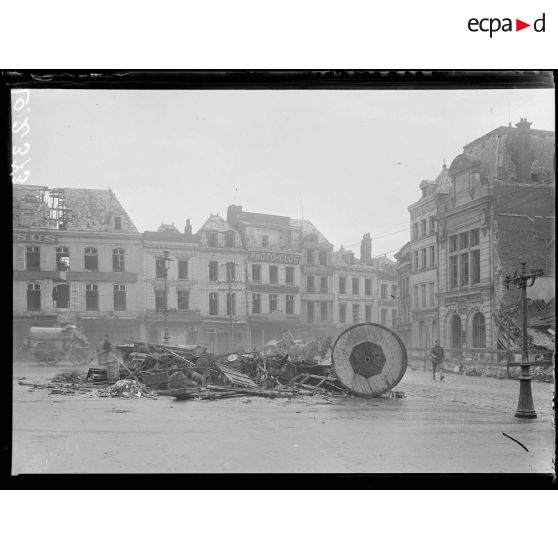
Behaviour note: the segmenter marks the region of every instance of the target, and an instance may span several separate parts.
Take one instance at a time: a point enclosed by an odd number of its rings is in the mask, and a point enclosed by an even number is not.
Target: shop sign
[[[300,263],[301,255],[292,253],[284,252],[260,251],[249,251],[249,261],[272,263],[279,263],[295,265],[299,265]]]
[[[58,242],[57,236],[53,234],[43,233],[21,233],[19,232],[14,234],[14,240],[17,242],[47,243],[53,244]]]

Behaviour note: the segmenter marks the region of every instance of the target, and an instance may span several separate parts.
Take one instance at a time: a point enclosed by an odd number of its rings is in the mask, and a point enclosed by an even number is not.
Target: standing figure
[[[431,352],[432,366],[433,380],[435,380],[435,374],[436,370],[442,363],[444,359],[444,349],[440,346],[440,342],[437,338]],[[445,376],[440,368],[440,381],[442,381]]]

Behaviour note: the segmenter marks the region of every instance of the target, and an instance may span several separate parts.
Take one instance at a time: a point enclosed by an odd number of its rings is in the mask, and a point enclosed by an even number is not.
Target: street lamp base
[[[536,419],[537,415],[535,411],[533,410],[520,410],[518,409],[515,414],[516,419],[517,418],[532,419]]]
[[[517,411],[516,409],[515,417],[520,418],[531,419],[538,418],[534,408],[531,387],[531,377],[522,370],[522,374],[519,378],[520,384],[520,390]]]

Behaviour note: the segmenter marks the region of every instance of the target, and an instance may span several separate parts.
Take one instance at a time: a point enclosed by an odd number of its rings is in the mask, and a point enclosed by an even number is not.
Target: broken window
[[[346,277],[339,277],[339,293],[341,294],[345,294],[346,292]]]
[[[86,284],[86,311],[97,311],[99,308],[99,299],[98,284]]]
[[[57,309],[62,308],[66,309],[69,308],[69,284],[65,283],[61,283],[54,286],[52,294],[54,305]]]
[[[211,247],[217,247],[218,245],[218,236],[217,232],[211,231],[212,232],[208,232],[208,246]]]
[[[450,289],[456,289],[458,285],[457,255],[453,256],[450,256],[449,277]]]
[[[40,247],[36,246],[27,246],[26,251],[26,270],[40,270]]]
[[[56,247],[56,271],[68,271],[70,267],[69,247]]]
[[[218,281],[218,262],[216,261],[209,261],[208,265],[209,277],[209,281]]]
[[[294,284],[294,268],[292,267],[288,266],[285,268],[286,276],[286,284]]]
[[[114,284],[113,298],[114,308],[115,311],[121,311],[126,310],[126,284]]]
[[[293,314],[294,312],[294,296],[292,295],[286,295],[286,314]]]
[[[255,314],[260,314],[261,312],[261,295],[258,293],[253,293],[252,296],[252,313]]]
[[[179,311],[182,310],[189,310],[189,294],[190,294],[188,290],[183,290],[179,289],[178,291],[177,289],[177,308]]]
[[[155,292],[155,311],[158,312],[162,312],[167,308],[166,301],[166,294],[165,290],[161,289],[156,289]]]
[[[95,272],[98,271],[98,252],[96,248],[91,247],[85,248],[84,255],[84,266],[85,270],[91,271]]]
[[[371,322],[372,320],[372,306],[370,305],[366,305],[365,308],[365,321],[367,322]]]
[[[179,260],[178,263],[178,278],[180,279],[184,279],[184,280],[188,279],[188,260]]]
[[[27,285],[27,311],[41,311],[41,288],[39,283],[31,283]]]
[[[120,216],[115,216],[114,219],[114,230],[122,230],[122,217]]]
[[[227,315],[235,315],[236,311],[236,293],[227,293],[226,302],[226,311]]]
[[[365,281],[365,296],[371,296],[372,292],[372,281],[370,278],[366,278]]]
[[[278,266],[273,265],[269,265],[269,277],[270,283],[275,284],[279,283],[278,282]]]
[[[326,302],[321,302],[320,305],[320,317],[321,321],[327,321],[328,319],[328,303]]]
[[[125,253],[124,249],[113,249],[113,272],[125,272]]]
[[[270,294],[269,297],[269,312],[277,311],[278,307],[278,296],[275,294]]]
[[[321,277],[320,280],[320,292],[323,293],[328,293],[328,277]]]
[[[209,293],[209,315],[212,316],[217,316],[218,313],[219,315],[219,302],[218,293]]]
[[[339,307],[339,319],[340,323],[346,323],[346,304],[340,304]]]
[[[359,278],[353,278],[352,281],[352,294],[354,295],[358,295],[359,293]]]
[[[252,264],[252,281],[261,281],[261,265],[259,264]]]

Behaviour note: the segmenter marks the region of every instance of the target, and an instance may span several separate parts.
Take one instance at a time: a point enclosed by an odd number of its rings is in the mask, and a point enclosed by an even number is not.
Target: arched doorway
[[[475,348],[486,348],[486,330],[485,319],[483,313],[477,312],[474,316],[472,322],[472,346]]]
[[[461,350],[462,346],[461,331],[461,319],[456,313],[451,320],[451,348],[454,350]]]

